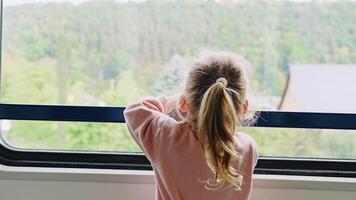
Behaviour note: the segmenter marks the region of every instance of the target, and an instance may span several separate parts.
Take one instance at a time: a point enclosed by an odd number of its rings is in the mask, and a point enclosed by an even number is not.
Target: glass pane
[[[6,144],[14,148],[22,149],[51,150],[90,151],[129,152],[142,152],[130,135],[125,124],[103,123],[54,122],[1,120],[0,125],[2,138]],[[354,144],[356,140],[356,131],[340,130],[300,129],[262,128],[244,128],[243,131],[249,134],[256,140],[259,150],[260,156],[291,157],[322,158],[356,159],[356,147]]]
[[[4,5],[2,30],[1,102],[16,103],[94,105],[125,105],[140,97],[147,95],[170,95],[178,93],[192,57],[202,49],[229,50],[243,55],[253,64],[252,81],[255,106],[260,110],[313,111],[322,112],[349,112],[356,113],[356,78],[356,35],[354,29],[356,14],[356,1],[303,1],[291,0],[287,1],[183,0],[177,1],[155,0],[127,0],[105,1],[73,0],[3,0]],[[131,139],[109,140],[112,137],[128,136],[125,125],[120,125],[93,123],[66,123],[62,126],[55,122],[34,122],[12,121],[12,128],[4,137],[9,144],[19,148],[26,148],[110,151],[137,151]],[[353,152],[356,145],[340,145],[337,141],[355,141],[354,135],[338,131],[322,131],[314,135],[315,130],[252,129],[251,132],[261,147],[262,155],[285,156],[309,156],[355,158]],[[315,145],[311,143],[318,134],[321,142],[330,138],[330,143],[325,142],[325,149],[350,148],[345,154],[325,153],[321,146],[305,155],[296,146],[295,151],[284,151],[281,144],[296,142],[299,136],[305,137],[307,148],[313,149]],[[267,138],[276,138],[267,142]],[[77,139],[70,139],[75,134]],[[108,137],[108,144],[103,134]]]
[[[242,131],[246,132],[255,139],[259,149],[260,156],[287,157],[323,158],[348,159],[356,159],[356,130],[342,130],[320,129],[298,129],[276,128],[244,128]]]
[[[34,121],[28,121],[0,120],[1,135],[3,140],[11,147],[22,149],[58,150],[89,151],[100,151],[141,152],[141,150],[132,138],[125,124],[111,123],[89,123],[67,122],[56,122]]]
[[[253,75],[252,79],[256,104],[259,109],[274,110],[336,112],[356,112],[356,88],[348,86],[355,85],[356,67],[356,35],[354,31],[354,20],[356,16],[356,1],[265,1],[201,0],[189,1],[141,0],[109,1],[69,0],[4,0],[1,102],[32,103],[104,105],[125,105],[135,99],[145,95],[178,94],[181,81],[189,67],[189,61],[194,54],[203,48],[233,51],[240,53],[249,59],[253,66]]]

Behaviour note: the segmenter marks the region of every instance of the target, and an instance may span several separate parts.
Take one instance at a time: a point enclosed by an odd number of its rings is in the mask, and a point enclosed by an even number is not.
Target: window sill
[[[27,180],[50,181],[60,181],[83,182],[123,183],[155,184],[153,171],[137,170],[118,170],[96,169],[83,169],[61,168],[24,167],[15,167],[0,165],[0,180]],[[254,174],[254,188],[272,188],[295,189],[324,190],[343,191],[355,191],[356,185],[356,178],[321,177],[305,176],[272,175],[264,175]]]

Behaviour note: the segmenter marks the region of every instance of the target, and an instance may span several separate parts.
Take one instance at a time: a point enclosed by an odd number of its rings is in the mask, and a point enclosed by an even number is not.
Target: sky
[[[83,2],[90,1],[94,1],[92,0],[3,0],[3,2],[4,6],[8,6],[19,5],[29,3],[41,3],[58,2],[69,2],[75,5],[77,5]],[[138,2],[143,2],[147,0],[114,0],[114,1],[123,3],[131,1]],[[286,1],[301,2],[307,2],[312,0],[288,0]],[[336,0],[318,0],[321,1],[338,1]],[[282,0],[276,0],[279,1],[284,1]],[[100,1],[104,1],[106,0],[102,0]],[[236,0],[234,1],[238,1],[240,0]],[[215,0],[218,1],[220,0]],[[99,0],[95,0],[97,1]]]
[[[84,2],[89,1],[94,1],[92,0],[3,0],[4,7],[5,6],[19,5],[23,4],[30,3],[42,3],[57,2],[55,3],[64,2],[69,2],[75,5],[77,5]],[[130,0],[113,0],[117,2],[122,2],[124,3],[130,1]],[[131,0],[132,1],[138,2],[142,2],[146,0]],[[101,0],[104,1],[106,0]]]

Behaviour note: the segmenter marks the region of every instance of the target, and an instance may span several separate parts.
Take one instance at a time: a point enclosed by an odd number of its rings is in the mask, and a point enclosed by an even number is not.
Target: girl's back
[[[154,169],[157,188],[156,199],[182,199],[186,200],[203,199],[248,199],[251,193],[252,181],[252,173],[257,161],[257,148],[255,142],[247,135],[228,128],[225,121],[229,120],[223,110],[211,110],[212,105],[206,109],[202,109],[194,115],[194,107],[187,101],[178,100],[179,102],[180,112],[186,112],[188,116],[182,121],[178,121],[168,115],[172,110],[172,102],[165,98],[147,97],[139,102],[129,105],[124,112],[126,121],[130,131],[136,141],[140,146],[150,161]],[[209,115],[214,112],[219,111],[212,119],[212,124],[202,122],[202,111]],[[224,138],[219,133],[225,131],[229,136]],[[209,138],[205,139],[205,133],[210,133]],[[220,116],[224,121],[218,121]],[[212,159],[213,154],[218,158]],[[235,131],[229,133],[230,129]],[[219,103],[224,104],[224,100]],[[204,118],[209,120],[209,116]],[[206,91],[204,97],[206,99]],[[226,89],[233,89],[224,87]],[[243,94],[241,89],[240,93]]]
[[[206,164],[206,163],[199,141],[195,138],[194,125],[186,121],[178,122],[166,114],[164,108],[167,101],[163,98],[159,98],[149,97],[137,103],[128,106],[125,111],[125,117],[129,127],[135,139],[139,144],[152,164],[155,174],[157,186],[156,199],[180,199],[189,200],[202,199],[206,200],[213,199],[248,199],[252,184],[252,175],[253,169],[257,161],[257,152],[255,142],[247,134],[239,132],[235,136],[235,143],[236,149],[242,156],[243,163],[236,163],[235,167],[239,172],[243,174],[243,184],[240,191],[226,183],[219,188],[215,188],[207,183],[214,175]]]

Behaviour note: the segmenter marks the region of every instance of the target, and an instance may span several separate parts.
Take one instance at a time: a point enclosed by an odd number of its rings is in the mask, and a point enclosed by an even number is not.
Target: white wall
[[[0,199],[5,200],[104,200],[146,200],[154,199],[154,181],[152,172],[148,171],[99,170],[87,169],[64,169],[42,168],[29,168],[0,166]],[[302,200],[306,199],[321,200],[356,200],[356,179],[314,177],[278,176],[255,175],[252,200]]]

